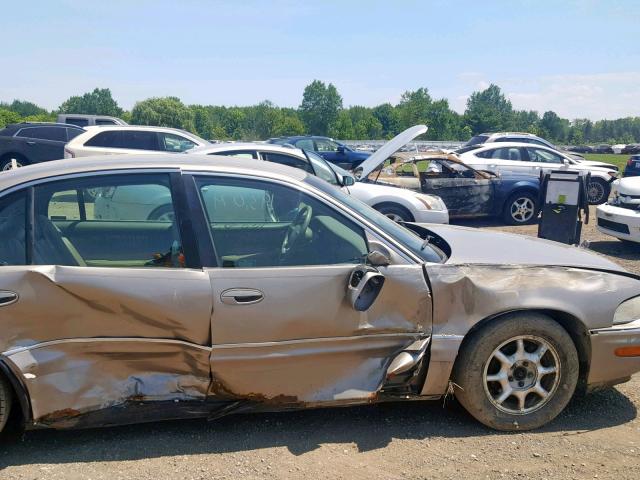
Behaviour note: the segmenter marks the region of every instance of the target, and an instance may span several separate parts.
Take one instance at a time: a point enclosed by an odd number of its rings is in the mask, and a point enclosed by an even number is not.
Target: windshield
[[[461,147],[455,150],[454,149],[455,153],[462,154],[479,148],[483,146],[483,144],[479,143],[480,144],[469,145]]]
[[[439,253],[414,232],[397,223],[360,201],[336,188],[328,187],[326,183],[319,181],[315,176],[308,176],[304,181],[308,183],[335,198],[357,212],[397,241],[402,244],[413,253],[427,262],[436,263],[441,263],[447,258]]]
[[[333,185],[340,185],[336,176],[336,175],[327,161],[315,153],[311,151],[305,150],[303,149],[304,154],[306,155],[316,175],[317,176],[322,179]]]

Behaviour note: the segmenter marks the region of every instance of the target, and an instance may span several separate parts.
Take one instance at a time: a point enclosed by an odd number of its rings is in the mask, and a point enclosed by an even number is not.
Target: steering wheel
[[[294,219],[288,228],[281,249],[281,254],[284,255],[288,254],[293,247],[298,243],[300,239],[304,237],[304,234],[309,226],[312,216],[312,207],[301,202],[298,207],[298,211]]]

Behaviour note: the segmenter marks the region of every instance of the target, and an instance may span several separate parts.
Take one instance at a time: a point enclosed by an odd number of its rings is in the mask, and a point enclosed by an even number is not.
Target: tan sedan
[[[276,164],[206,156],[147,155],[76,159],[31,166],[0,175],[0,429],[13,420],[29,427],[79,427],[171,418],[214,417],[238,411],[283,409],[439,398],[451,389],[471,414],[488,426],[508,430],[535,428],[555,418],[576,391],[623,381],[640,369],[640,281],[619,266],[583,250],[530,238],[448,226],[400,225],[310,174]],[[122,187],[148,193],[137,217],[130,211],[125,219],[95,213],[94,203]],[[152,205],[169,194],[171,212],[149,217]]]

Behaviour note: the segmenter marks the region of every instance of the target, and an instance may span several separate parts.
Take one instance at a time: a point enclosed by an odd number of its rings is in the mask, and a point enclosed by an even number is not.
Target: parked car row
[[[346,181],[331,185],[326,164],[304,151],[251,144],[245,154],[231,148],[226,156],[169,153],[89,156],[39,164],[0,173],[0,432],[12,416],[28,428],[97,426],[176,418],[217,417],[239,411],[282,410],[441,398],[452,392],[476,420],[498,430],[525,430],[540,427],[559,415],[576,392],[622,382],[640,370],[640,278],[604,258],[575,247],[517,235],[442,225],[399,224],[338,188]],[[378,150],[380,157],[392,155],[398,144],[423,129],[419,125]],[[354,176],[366,180],[381,164],[372,155]],[[433,163],[454,170],[464,167],[453,159],[442,157]],[[267,160],[271,154],[287,155],[297,168]],[[477,181],[491,179],[468,169]]]

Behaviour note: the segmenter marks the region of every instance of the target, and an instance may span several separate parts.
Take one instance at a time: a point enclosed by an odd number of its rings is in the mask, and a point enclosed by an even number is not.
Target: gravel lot
[[[227,417],[211,423],[204,421],[168,422],[97,430],[28,432],[23,442],[0,445],[0,479],[30,479],[43,478],[138,479],[183,478],[187,479],[276,478],[308,479],[339,478],[352,479],[389,478],[599,478],[640,479],[640,421],[636,416],[640,404],[640,374],[629,383],[574,401],[562,415],[546,428],[534,432],[510,434],[493,432],[479,425],[453,401],[424,402],[275,414],[252,414]],[[630,270],[640,273],[640,251],[598,234],[593,218],[583,236],[593,250],[610,256]],[[490,222],[465,222],[469,225],[535,235],[537,227],[502,227]]]

